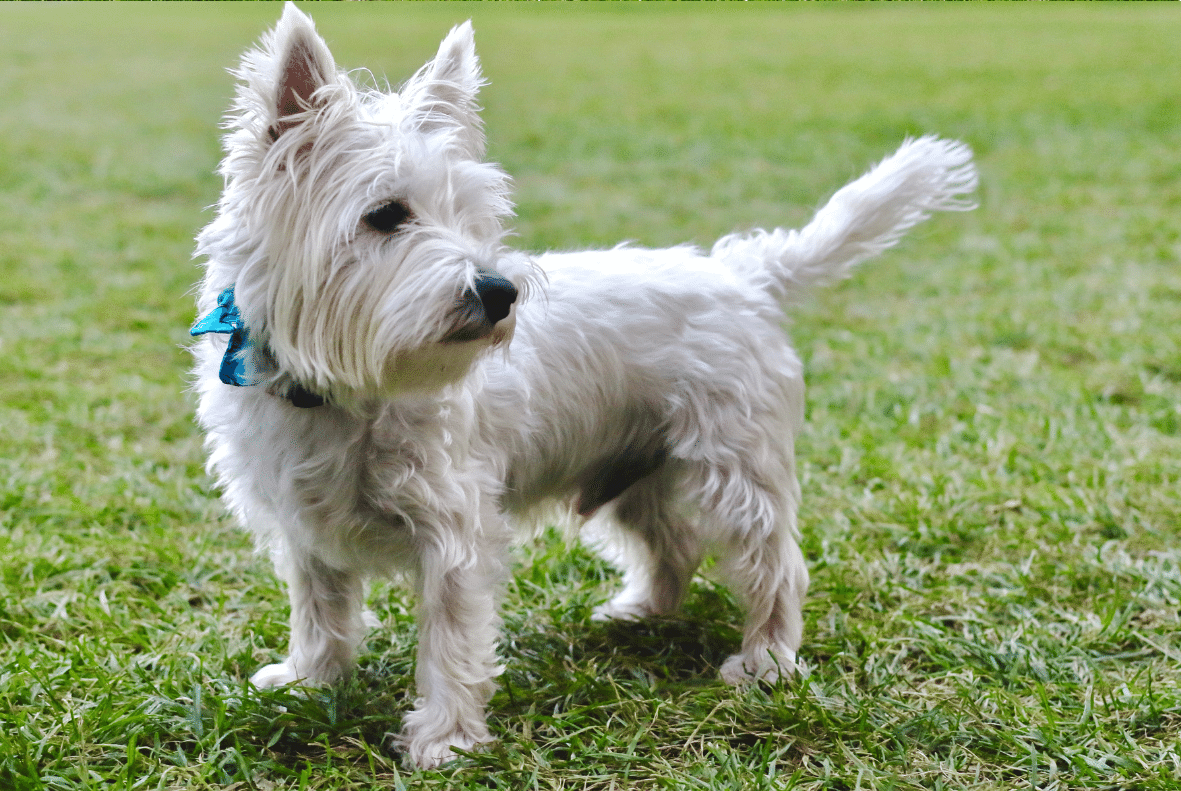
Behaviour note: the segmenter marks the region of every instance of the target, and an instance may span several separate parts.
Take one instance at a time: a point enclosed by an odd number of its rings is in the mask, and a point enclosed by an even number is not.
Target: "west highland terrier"
[[[253,675],[256,686],[332,682],[349,672],[369,622],[362,603],[365,577],[406,573],[420,602],[415,709],[406,716],[401,741],[412,763],[429,768],[490,739],[484,713],[497,675],[498,602],[505,582],[510,520],[537,519],[539,505],[558,503],[579,523],[592,517],[596,546],[623,571],[623,589],[597,611],[597,617],[631,619],[676,611],[707,552],[747,610],[741,649],[719,669],[727,684],[796,673],[808,574],[797,540],[798,486],[792,447],[805,415],[802,367],[785,334],[783,306],[814,284],[837,280],[935,211],[967,209],[976,178],[967,146],[927,136],[913,141],[835,194],[804,229],[726,235],[707,254],[691,246],[529,255],[508,248],[504,221],[512,215],[508,176],[485,153],[477,96],[482,80],[470,23],[452,29],[432,59],[395,94],[361,88],[341,71],[308,17],[289,4],[276,28],[242,58],[237,99],[228,115],[223,197],[196,250],[207,262],[198,302],[196,385],[212,470],[234,515],[252,530],[290,590],[290,655]]]

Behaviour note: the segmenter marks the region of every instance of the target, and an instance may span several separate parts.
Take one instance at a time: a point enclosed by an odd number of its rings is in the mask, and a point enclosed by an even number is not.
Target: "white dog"
[[[243,58],[221,169],[226,183],[216,217],[197,239],[207,270],[200,290],[196,376],[211,468],[233,513],[252,530],[290,589],[290,656],[253,676],[256,686],[332,681],[349,672],[368,624],[363,609],[363,579],[403,572],[413,579],[420,604],[416,708],[406,717],[402,742],[414,764],[432,767],[490,738],[484,715],[497,673],[498,600],[505,580],[510,518],[534,516],[540,503],[562,503],[577,520],[596,515],[598,544],[624,574],[623,590],[598,611],[601,618],[634,618],[676,610],[703,555],[710,552],[747,611],[741,652],[725,661],[720,674],[729,684],[795,672],[808,574],[796,540],[799,497],[792,447],[804,415],[802,366],[784,334],[782,307],[811,285],[844,277],[856,263],[889,247],[932,211],[965,209],[976,178],[967,146],[929,137],[914,140],[834,196],[805,228],[726,236],[707,254],[689,246],[529,256],[506,247],[503,221],[512,214],[508,176],[485,158],[476,96],[482,81],[470,23],[453,28],[434,57],[395,94],[362,89],[337,67],[309,18],[288,4],[277,27]]]

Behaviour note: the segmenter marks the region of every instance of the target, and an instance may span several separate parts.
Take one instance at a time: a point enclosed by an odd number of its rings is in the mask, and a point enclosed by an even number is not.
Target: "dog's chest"
[[[324,412],[285,456],[293,463],[288,471],[292,494],[301,505],[305,524],[314,531],[316,544],[329,554],[384,553],[404,550],[416,534],[453,518],[448,512],[468,508],[464,487],[458,484],[454,459],[463,455],[450,436],[437,402],[383,407],[377,414],[362,418]]]
[[[472,434],[469,411],[442,399],[419,403],[392,405],[366,427],[364,434],[350,451],[356,516],[372,530],[401,532],[452,526],[457,519],[478,509],[480,468],[471,461],[470,441]]]

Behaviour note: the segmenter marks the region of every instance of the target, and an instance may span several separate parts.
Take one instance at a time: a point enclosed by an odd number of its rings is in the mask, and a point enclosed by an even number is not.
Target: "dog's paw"
[[[297,673],[293,665],[289,662],[271,664],[262,668],[251,677],[251,683],[259,689],[279,687],[303,680],[302,676]]]
[[[406,751],[406,762],[424,769],[435,769],[450,761],[460,757],[453,749],[454,747],[468,752],[494,740],[485,732],[482,737],[473,737],[460,731],[440,739],[414,739],[404,740],[402,745]]]
[[[759,681],[774,682],[781,678],[785,679],[794,676],[807,676],[808,672],[806,666],[797,657],[795,652],[785,648],[780,648],[774,651],[765,649],[755,654],[736,654],[729,657],[722,665],[720,675],[724,682],[733,686],[737,686]]]
[[[592,610],[591,621],[602,622],[614,620],[623,621],[636,621],[651,617],[654,613],[653,609],[645,603],[632,600],[622,600],[618,597],[601,605]]]

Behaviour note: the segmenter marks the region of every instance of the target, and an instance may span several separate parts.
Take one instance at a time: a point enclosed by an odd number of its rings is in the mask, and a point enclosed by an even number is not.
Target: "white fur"
[[[412,763],[432,767],[490,738],[484,711],[500,668],[495,648],[510,532],[506,522],[555,500],[596,518],[598,546],[624,571],[624,589],[596,615],[631,618],[676,610],[704,553],[711,553],[748,610],[742,649],[720,668],[725,682],[796,672],[808,572],[796,542],[799,493],[792,449],[805,410],[802,365],[784,335],[782,306],[813,284],[844,277],[854,264],[889,247],[932,211],[969,208],[962,198],[976,183],[969,150],[962,144],[928,137],[912,140],[861,178],[840,190],[803,230],[725,236],[708,255],[689,246],[526,256],[507,248],[502,221],[511,214],[508,177],[484,158],[476,94],[482,82],[469,23],[452,29],[434,58],[397,93],[364,91],[338,70],[309,18],[288,4],[276,29],[242,59],[239,96],[227,120],[225,187],[216,218],[199,236],[198,253],[208,260],[197,306],[204,315],[231,284],[255,343],[253,365],[268,378],[253,387],[227,387],[216,376],[226,337],[209,335],[195,345],[199,416],[226,504],[272,554],[292,599],[289,658],[257,671],[255,685],[333,681],[349,671],[365,631],[362,581],[368,576],[408,572],[419,596],[418,700],[405,722],[403,742]],[[443,341],[466,321],[458,306],[481,272],[499,272],[522,292],[510,314],[476,340]],[[415,214],[413,224],[392,237],[373,230],[361,218],[392,199],[403,200]],[[329,399],[326,406],[301,410],[281,396],[297,384]],[[610,487],[647,472],[620,494]]]

